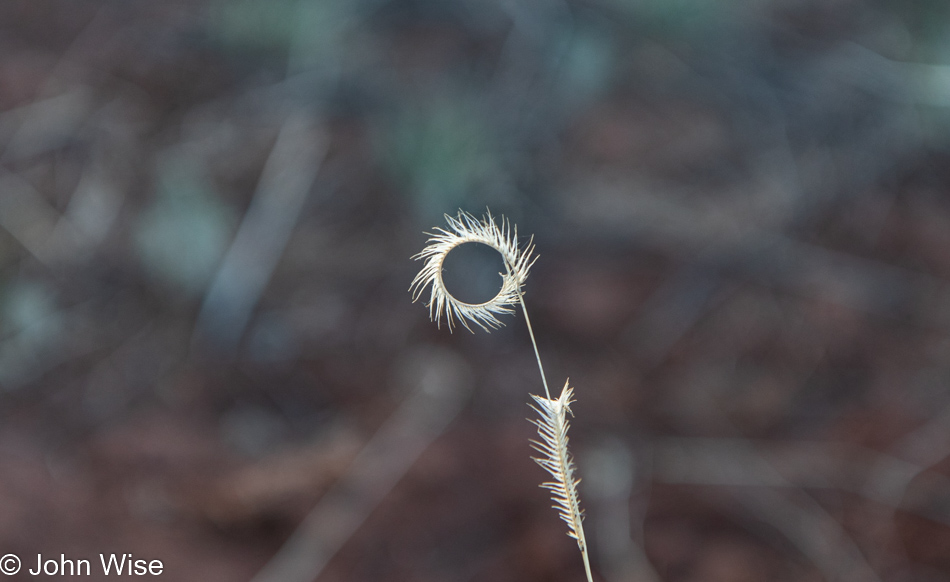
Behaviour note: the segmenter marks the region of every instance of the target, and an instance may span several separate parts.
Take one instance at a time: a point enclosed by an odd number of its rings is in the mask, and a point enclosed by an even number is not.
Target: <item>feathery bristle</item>
[[[579,503],[577,485],[580,481],[574,477],[575,465],[568,448],[568,434],[569,425],[567,414],[573,415],[570,408],[573,392],[567,381],[558,399],[549,399],[531,394],[537,406],[530,406],[541,416],[540,420],[530,420],[538,427],[539,441],[531,441],[533,448],[544,456],[532,459],[551,474],[554,480],[550,482],[542,483],[541,487],[549,490],[554,503],[553,507],[559,512],[559,516],[568,524],[568,535],[576,540],[582,552],[587,551],[582,524],[583,516]]]
[[[457,217],[445,216],[449,229],[436,227],[424,249],[412,258],[426,260],[423,268],[416,276],[410,286],[414,301],[418,300],[427,286],[431,288],[429,302],[430,318],[440,324],[444,313],[450,332],[457,321],[470,331],[469,321],[485,330],[496,329],[504,325],[498,316],[513,313],[512,307],[520,301],[521,288],[536,257],[532,258],[533,245],[530,240],[524,248],[519,249],[517,238],[517,227],[512,227],[506,219],[502,218],[500,227],[489,212],[480,220],[460,209]],[[487,303],[471,304],[460,301],[449,293],[442,278],[442,269],[445,258],[453,248],[471,242],[484,244],[501,253],[506,266],[506,272],[502,274],[502,287],[498,294]]]

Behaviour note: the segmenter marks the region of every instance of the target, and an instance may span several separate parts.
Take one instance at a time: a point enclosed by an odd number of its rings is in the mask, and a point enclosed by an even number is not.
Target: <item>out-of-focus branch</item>
[[[406,357],[407,370],[416,386],[356,457],[346,474],[326,493],[280,551],[254,578],[251,582],[310,582],[316,578],[330,560],[402,477],[431,442],[441,434],[463,406],[471,389],[471,377],[467,365],[454,353],[440,349],[425,349]]]
[[[291,115],[285,120],[260,178],[254,198],[205,296],[195,329],[195,338],[211,337],[224,352],[233,352],[236,348],[254,308],[267,285],[289,239],[315,179],[327,147],[327,139],[322,128],[312,119],[304,114]]]

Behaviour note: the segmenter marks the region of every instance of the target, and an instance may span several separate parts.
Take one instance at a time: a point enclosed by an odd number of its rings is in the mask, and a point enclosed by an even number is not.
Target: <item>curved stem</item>
[[[536,341],[533,331],[528,313],[523,298],[523,294],[519,286],[517,289],[518,296],[522,309],[538,364],[539,370],[541,376],[546,398],[550,401],[551,397]],[[510,275],[512,274],[512,264],[511,266],[506,258],[504,262],[507,273]]]
[[[548,386],[532,326],[530,320],[523,298],[523,294],[519,287],[518,295],[536,357],[545,392],[546,398],[551,401],[550,392]],[[579,546],[582,556],[586,575],[588,582],[593,582],[586,541],[583,529],[582,521],[579,521],[576,527],[579,540]],[[506,262],[506,269],[510,272],[510,267]]]
[[[546,398],[550,400],[551,398],[550,393],[543,368],[535,338],[528,313],[524,302],[522,293],[519,288],[518,294],[525,319],[536,357],[545,392]]]

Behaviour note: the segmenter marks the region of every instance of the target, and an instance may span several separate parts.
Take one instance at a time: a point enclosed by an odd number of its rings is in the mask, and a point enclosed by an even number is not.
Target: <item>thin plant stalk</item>
[[[551,397],[535,337],[523,296],[519,289],[518,297],[535,354],[547,400],[552,401]],[[572,527],[575,532],[577,541],[582,557],[588,582],[593,582],[586,542],[581,516]],[[561,466],[573,466],[573,461],[570,459],[566,443],[561,447],[559,457]],[[506,269],[511,270],[506,260]],[[566,427],[564,431],[566,437]]]
[[[538,427],[539,440],[531,441],[533,448],[541,454],[535,461],[551,475],[553,480],[540,485],[550,491],[554,507],[568,526],[568,535],[576,540],[583,559],[588,582],[593,582],[577,489],[578,479],[574,477],[575,466],[568,447],[568,414],[573,415],[571,408],[573,390],[566,381],[559,398],[552,400],[533,330],[523,297],[522,288],[536,257],[532,258],[533,245],[530,240],[524,248],[519,248],[516,228],[503,219],[500,228],[489,212],[481,221],[461,210],[456,218],[445,215],[449,228],[436,228],[423,251],[413,258],[426,260],[424,266],[414,279],[410,287],[414,301],[418,300],[425,289],[430,287],[430,298],[427,304],[431,319],[439,324],[444,316],[450,331],[457,322],[471,331],[470,322],[488,331],[504,325],[498,316],[514,312],[513,305],[520,304],[526,323],[545,391],[545,397],[531,395],[536,405],[531,407],[540,415],[540,419],[530,421]],[[493,299],[479,304],[470,304],[457,300],[447,289],[442,278],[442,269],[445,258],[453,248],[469,242],[485,244],[500,253],[505,263],[501,289]]]
[[[523,299],[523,295],[519,292],[519,299],[525,319],[532,344],[536,357],[546,397],[550,400],[551,398],[543,367],[535,338],[528,313]]]

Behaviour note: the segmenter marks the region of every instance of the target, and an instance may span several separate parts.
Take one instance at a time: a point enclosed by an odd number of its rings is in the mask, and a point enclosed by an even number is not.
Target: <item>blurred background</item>
[[[410,260],[446,212],[503,213],[540,252],[525,295],[552,387],[570,377],[577,398],[572,433],[596,581],[945,581],[950,573],[950,4],[937,0],[161,0],[2,0],[0,21],[0,553],[84,559],[113,551],[165,562],[163,579],[178,581],[563,581],[583,579],[581,558],[538,484],[545,475],[530,459],[528,394],[542,391],[522,315],[492,334],[439,330],[406,290],[421,264]],[[499,258],[464,247],[449,256],[446,279],[462,300],[486,300],[498,290]]]

